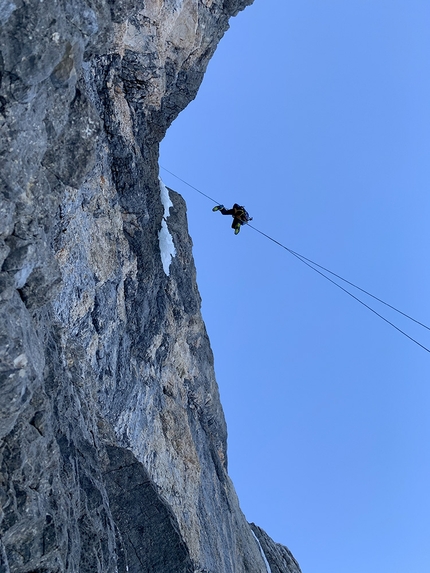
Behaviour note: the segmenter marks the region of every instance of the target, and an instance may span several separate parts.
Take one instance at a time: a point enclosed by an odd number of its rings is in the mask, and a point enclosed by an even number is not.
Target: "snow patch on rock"
[[[267,573],[272,573],[271,570],[270,566],[267,559],[263,549],[258,538],[254,532],[254,531],[250,530],[252,531],[252,534],[257,542],[258,545],[264,562],[265,564]]]
[[[173,239],[168,229],[167,222],[169,215],[170,207],[174,206],[171,200],[167,189],[160,177],[160,195],[164,210],[163,218],[160,231],[158,232],[161,258],[164,272],[169,277],[171,259],[176,255],[176,252]]]

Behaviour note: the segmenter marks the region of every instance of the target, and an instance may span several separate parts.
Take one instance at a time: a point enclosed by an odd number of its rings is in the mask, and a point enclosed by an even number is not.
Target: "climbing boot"
[[[235,235],[239,234],[240,230],[240,225],[239,225],[235,227],[234,233]]]
[[[212,211],[214,211],[215,212],[224,208],[224,205],[219,205],[214,207],[213,207]]]

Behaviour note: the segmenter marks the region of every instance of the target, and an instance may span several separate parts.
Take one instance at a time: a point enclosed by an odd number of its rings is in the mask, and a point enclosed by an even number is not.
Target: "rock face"
[[[166,207],[158,174],[158,145],[170,123],[195,96],[209,60],[233,16],[253,0],[0,0],[0,567],[1,572],[22,573],[75,572],[222,573],[263,572],[267,570],[260,548],[240,509],[227,469],[226,427],[213,370],[213,357],[201,315],[184,200],[172,190],[164,228],[173,241],[175,256],[164,253],[160,232]],[[282,551],[259,529],[258,537],[273,571],[293,572]]]
[[[266,561],[271,573],[301,573],[299,565],[287,547],[276,543],[259,527],[252,523],[250,523],[252,530],[259,543],[263,557]]]

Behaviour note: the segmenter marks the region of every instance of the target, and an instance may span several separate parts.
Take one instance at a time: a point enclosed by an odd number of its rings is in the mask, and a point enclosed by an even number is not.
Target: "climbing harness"
[[[294,251],[272,237],[252,225],[248,222],[244,223],[252,229],[269,240],[273,242],[291,254],[307,266],[343,291],[384,321],[406,337],[426,351],[430,353],[430,349],[425,346],[383,316],[348,290],[324,273],[327,272],[338,279],[362,292],[424,328],[430,331],[430,327],[419,321],[379,298],[364,289],[306,257]],[[161,165],[160,167],[164,170],[188,186],[218,205],[222,204],[198,189]]]

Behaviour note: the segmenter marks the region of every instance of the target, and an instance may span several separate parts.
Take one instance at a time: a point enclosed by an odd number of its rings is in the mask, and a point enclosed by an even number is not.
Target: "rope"
[[[381,303],[407,318],[421,326],[426,329],[430,331],[430,327],[408,315],[395,307],[372,294],[364,289],[333,272],[321,265],[301,255],[286,247],[283,247],[287,250],[292,254],[320,268],[336,277],[346,283],[352,286],[357,289]]]
[[[430,353],[430,349],[426,347],[405,332],[361,300],[346,289],[307,262],[310,259],[306,259],[299,254],[293,251],[271,237],[248,223],[248,225],[254,230],[280,246],[292,254],[303,263],[316,272],[350,296],[368,309],[384,321],[422,348]],[[401,314],[419,324],[421,323],[412,318],[390,305],[381,300],[383,303],[392,308]],[[341,277],[338,277],[354,287],[354,284],[347,281]],[[367,291],[365,291],[359,287],[355,287],[360,290],[367,293]],[[422,324],[426,328],[430,330],[427,326]],[[377,297],[372,297],[378,300]],[[338,276],[333,273],[331,274]]]
[[[222,204],[208,195],[204,193],[197,188],[190,184],[173,173],[166,168],[160,165],[161,168],[182,182],[202,195],[218,205]]]
[[[347,294],[406,337],[426,351],[430,353],[430,349],[425,346],[416,340],[372,308],[345,288],[316,268],[317,267],[327,272],[371,297],[412,321],[430,331],[430,327],[412,317],[360,287],[308,258],[294,251],[267,234],[252,225],[248,221],[247,225],[255,231],[276,244],[294,256],[303,263]],[[164,167],[160,167],[199,193],[219,205],[220,203],[176,175]]]
[[[327,272],[364,293],[390,308],[426,329],[430,331],[430,327],[424,324],[405,313],[388,303],[377,297],[371,293],[344,278],[323,266],[300,254],[285,246],[248,223],[248,225],[256,231],[265,236],[272,241],[276,243],[283,248],[304,262],[306,261],[312,265],[322,269]]]

